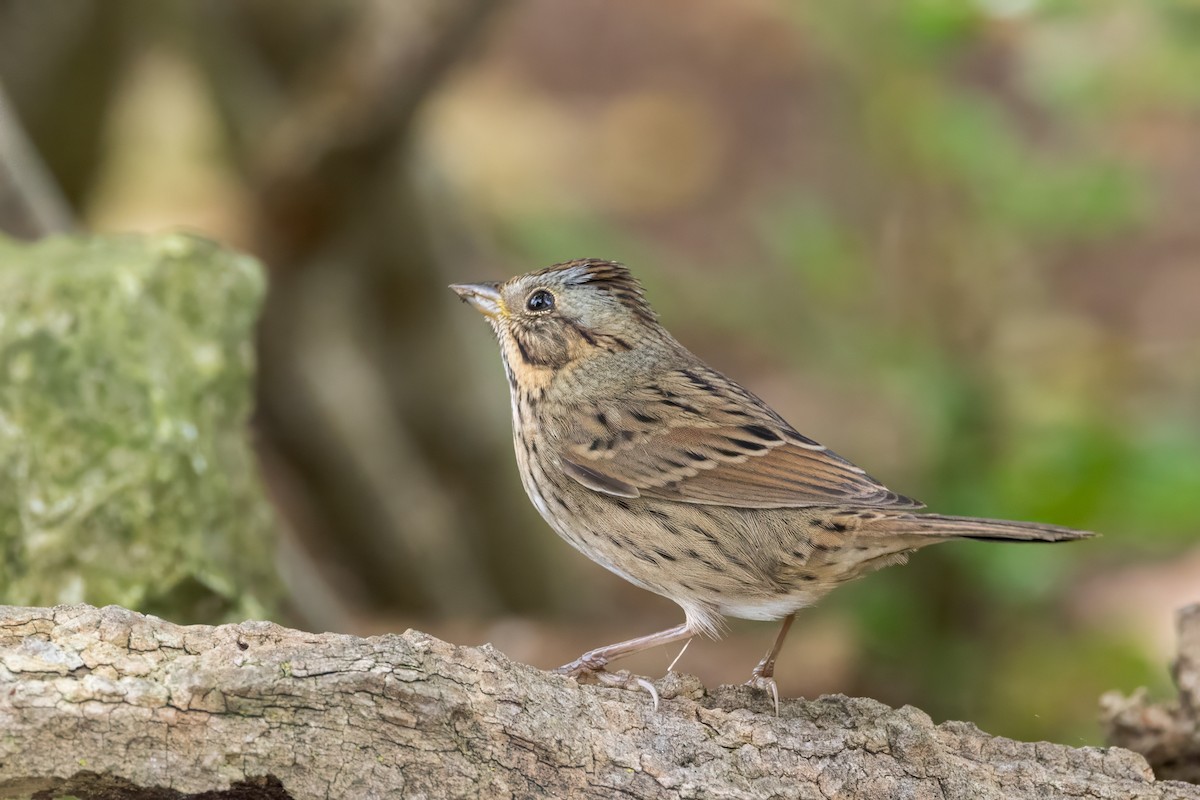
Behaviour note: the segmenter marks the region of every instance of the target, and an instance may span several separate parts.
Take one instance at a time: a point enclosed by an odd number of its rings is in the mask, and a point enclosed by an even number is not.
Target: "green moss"
[[[68,602],[115,603],[185,621],[211,621],[267,613],[279,595],[274,569],[271,514],[260,489],[246,435],[253,367],[252,330],[264,291],[263,275],[254,261],[197,238],[178,234],[152,237],[54,238],[32,245],[0,240],[0,602],[40,605]]]

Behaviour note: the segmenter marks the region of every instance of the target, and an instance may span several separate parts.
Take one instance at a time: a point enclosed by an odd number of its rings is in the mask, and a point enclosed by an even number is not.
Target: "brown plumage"
[[[629,681],[603,672],[605,665],[620,656],[702,633],[717,636],[723,616],[785,621],[774,646],[755,669],[752,681],[774,692],[773,663],[794,614],[840,584],[881,567],[904,562],[912,550],[954,538],[1057,542],[1086,537],[1089,533],[1051,525],[912,513],[924,504],[889,489],[844,458],[803,435],[749,391],[706,365],[660,326],[639,284],[626,268],[613,262],[588,259],[568,262],[496,283],[451,286],[485,315],[497,335],[511,391],[515,450],[523,485],[537,509],[558,534],[594,561],[632,582],[677,602],[686,620],[676,628],[591,651],[561,671],[623,684]]]

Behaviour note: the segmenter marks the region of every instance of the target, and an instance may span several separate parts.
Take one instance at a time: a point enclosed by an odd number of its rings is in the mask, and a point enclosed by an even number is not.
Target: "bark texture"
[[[987,735],[965,722],[934,723],[917,708],[892,709],[872,700],[835,696],[785,702],[777,719],[763,696],[737,686],[706,693],[693,678],[669,676],[658,684],[664,699],[656,712],[645,694],[584,685],[513,662],[490,647],[458,647],[417,632],[371,638],[297,632],[264,621],[222,626],[179,626],[116,607],[65,606],[53,608],[0,607],[0,797],[176,797],[204,793],[205,797],[376,798],[514,797],[873,798],[1093,798],[1200,800],[1200,786],[1156,780],[1142,757],[1129,751],[1017,742]]]

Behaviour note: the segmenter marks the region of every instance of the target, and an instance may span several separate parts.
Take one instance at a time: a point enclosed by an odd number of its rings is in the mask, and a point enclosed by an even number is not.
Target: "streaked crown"
[[[648,336],[658,337],[664,334],[638,280],[622,264],[600,259],[577,259],[514,277],[503,283],[456,284],[450,287],[485,316],[497,334],[504,357],[513,371],[557,369],[601,351],[616,352],[632,350]]]

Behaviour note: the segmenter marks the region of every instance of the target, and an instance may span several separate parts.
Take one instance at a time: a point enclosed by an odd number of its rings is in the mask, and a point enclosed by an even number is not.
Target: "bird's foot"
[[[556,669],[554,673],[574,678],[580,684],[597,684],[616,688],[642,690],[651,696],[654,710],[658,711],[659,695],[657,690],[649,680],[626,671],[610,672],[605,669],[606,662],[588,658],[586,654],[579,659]]]
[[[749,680],[744,684],[769,693],[773,699],[775,711],[775,715],[779,717],[779,694],[776,682],[772,675],[765,675],[761,673],[756,669]]]

